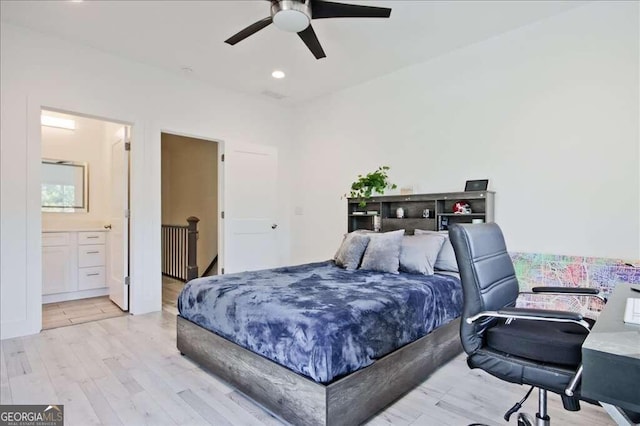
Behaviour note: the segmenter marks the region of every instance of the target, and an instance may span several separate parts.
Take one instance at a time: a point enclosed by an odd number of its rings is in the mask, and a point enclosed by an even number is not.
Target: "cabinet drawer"
[[[101,267],[81,268],[79,269],[78,290],[84,290],[102,288],[106,286],[105,271],[105,266],[100,266]]]
[[[70,237],[69,233],[59,233],[42,233],[42,246],[45,247],[64,246],[69,245]]]
[[[105,245],[84,245],[78,247],[78,251],[79,255],[78,260],[78,266],[82,268],[85,267],[105,266]]]
[[[105,232],[78,232],[78,245],[105,244]]]

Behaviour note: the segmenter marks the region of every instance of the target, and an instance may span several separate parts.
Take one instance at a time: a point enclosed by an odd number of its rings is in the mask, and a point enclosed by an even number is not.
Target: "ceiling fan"
[[[225,41],[226,44],[234,45],[268,26],[272,23],[281,30],[289,32],[296,32],[317,59],[327,57],[311,25],[311,19],[351,17],[352,18],[388,18],[392,12],[390,8],[366,6],[338,3],[321,0],[269,0],[271,4],[271,16],[258,21],[239,32]]]

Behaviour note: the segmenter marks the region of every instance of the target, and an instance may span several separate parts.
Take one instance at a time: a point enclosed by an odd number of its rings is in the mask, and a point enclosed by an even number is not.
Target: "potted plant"
[[[387,171],[391,168],[387,166],[380,166],[377,170],[366,175],[358,175],[358,179],[351,184],[351,189],[349,195],[352,198],[360,198],[359,207],[366,207],[366,200],[370,198],[374,192],[383,195],[386,189],[393,189],[397,188],[397,184],[391,184],[388,180]]]

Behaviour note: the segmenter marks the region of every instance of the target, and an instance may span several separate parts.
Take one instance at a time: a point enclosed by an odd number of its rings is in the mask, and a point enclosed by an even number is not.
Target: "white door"
[[[111,207],[110,220],[111,228],[110,232],[108,269],[109,298],[123,310],[129,310],[129,289],[125,279],[129,274],[129,221],[128,217],[129,199],[128,183],[129,177],[129,152],[126,148],[126,143],[129,139],[129,128],[125,126],[122,131],[118,132],[111,145]]]
[[[228,273],[262,269],[278,266],[278,258],[277,235],[278,231],[277,212],[277,149],[273,147],[241,144],[227,144],[225,151],[224,174],[225,201],[224,208],[224,272]]]

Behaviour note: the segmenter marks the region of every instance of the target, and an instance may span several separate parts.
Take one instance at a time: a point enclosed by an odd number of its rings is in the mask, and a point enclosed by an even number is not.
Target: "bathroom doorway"
[[[123,315],[129,310],[129,174],[130,126],[86,116],[41,109],[41,147],[42,151],[41,180],[43,330]]]

